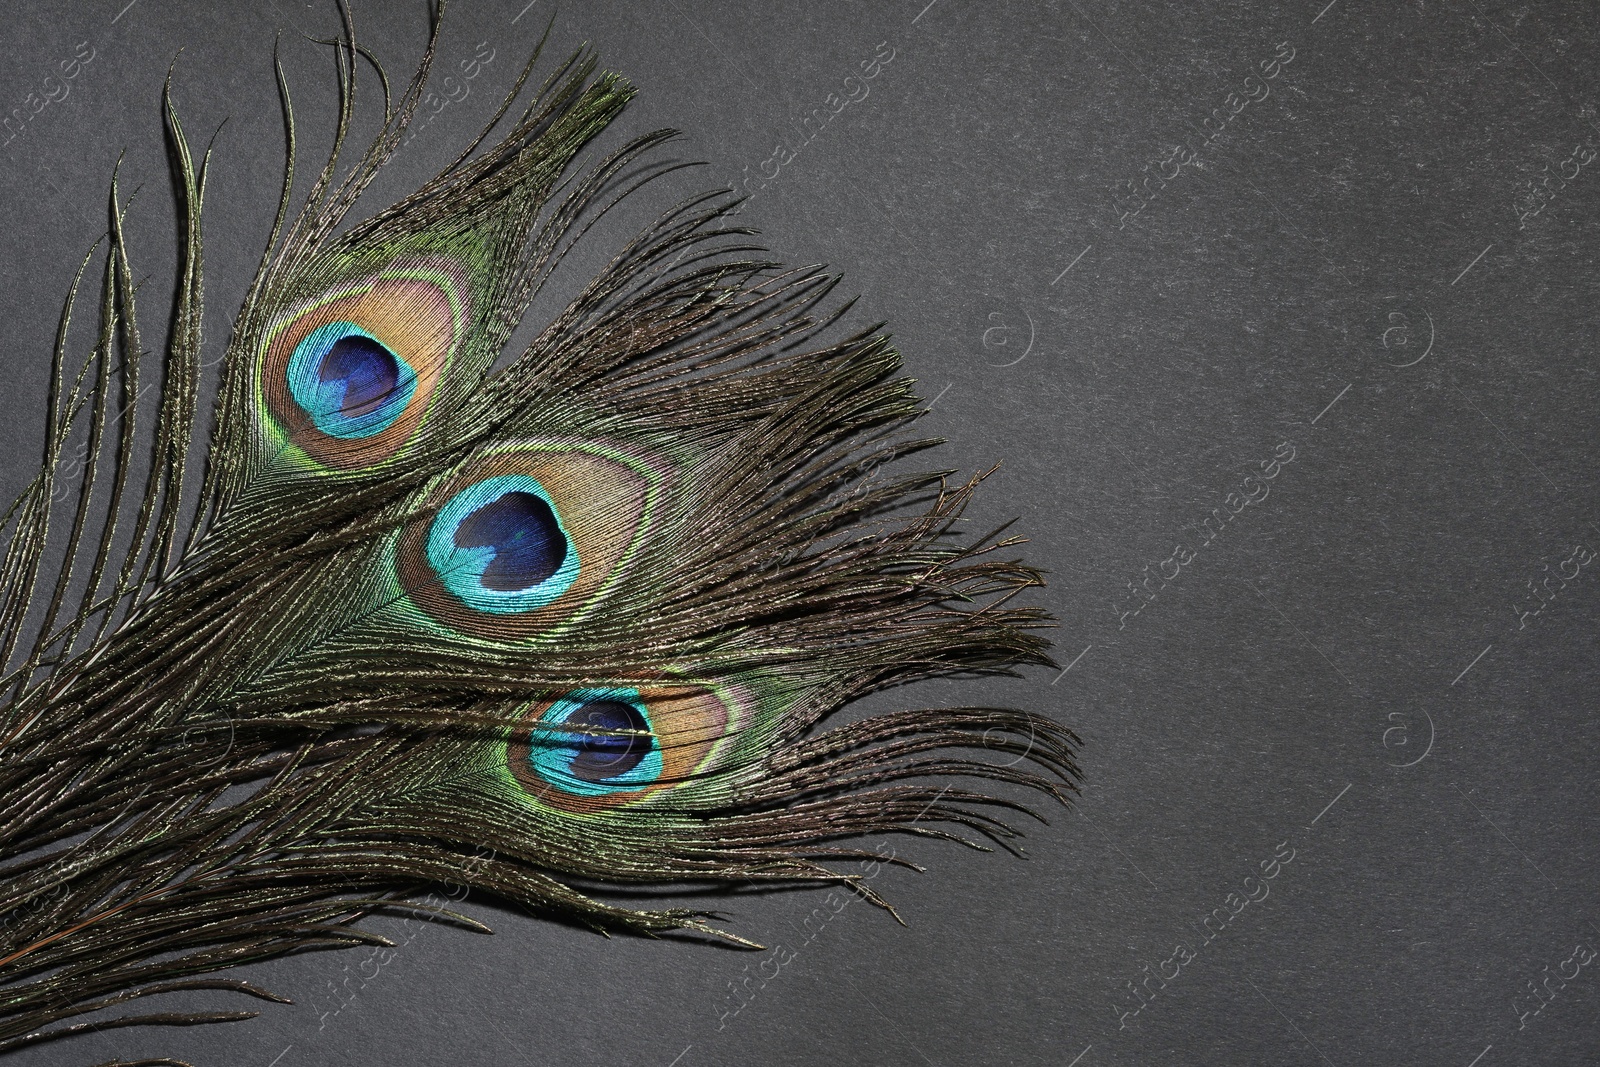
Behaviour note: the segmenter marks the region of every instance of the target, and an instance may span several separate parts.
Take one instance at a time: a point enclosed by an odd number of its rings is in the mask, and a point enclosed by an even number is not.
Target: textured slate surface
[[[669,940],[609,939],[469,900],[500,932],[490,939],[430,924],[384,924],[404,946],[381,966],[366,950],[282,960],[253,973],[298,1002],[226,1028],[97,1034],[15,1055],[19,1067],[168,1053],[209,1064],[1050,1064],[1500,1064],[1584,1062],[1600,1051],[1599,947],[1594,639],[1600,622],[1597,505],[1594,237],[1600,232],[1599,15],[1584,3],[1169,3],[753,3],[653,0],[569,5],[555,19],[556,47],[588,39],[644,89],[622,126],[688,130],[677,153],[710,161],[696,180],[756,191],[746,213],[786,259],[838,267],[869,319],[885,318],[929,398],[946,465],[974,471],[1003,461],[974,510],[975,527],[1019,515],[1033,561],[1049,569],[1063,673],[931,687],[930,698],[1023,703],[1061,718],[1085,737],[1083,802],[1030,832],[1028,862],[912,842],[928,873],[885,872],[876,882],[911,924],[813,893],[717,898],[737,931],[775,946],[761,957]],[[220,345],[266,234],[282,160],[269,54],[277,31],[310,143],[328,130],[333,68],[317,45],[338,23],[329,4],[15,4],[0,20],[0,104],[19,109],[84,41],[94,57],[0,149],[5,491],[21,487],[39,438],[50,334],[73,265],[104,227],[104,190],[120,149],[127,183],[146,183],[130,221],[149,316],[167,300],[173,241],[157,110],[161,78],[180,47],[174,94],[196,139],[224,120],[208,202],[209,335]],[[421,130],[372,195],[383,203],[429,177],[488,115],[551,15],[549,3],[513,0],[453,10],[440,58],[455,64],[486,42],[494,58]],[[364,3],[357,32],[400,75],[423,40],[420,5]],[[868,82],[859,64],[891,53]]]

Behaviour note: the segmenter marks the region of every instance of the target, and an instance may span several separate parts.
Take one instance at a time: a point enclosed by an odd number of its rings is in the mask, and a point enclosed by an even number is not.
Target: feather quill
[[[357,922],[448,880],[610,930],[695,932],[749,945],[694,909],[639,910],[606,902],[574,882],[843,884],[888,907],[858,876],[830,865],[873,856],[850,839],[886,831],[1006,844],[1016,832],[1001,816],[1024,805],[949,778],[1018,784],[1066,801],[1076,779],[1071,731],[1036,713],[984,706],[905,710],[820,728],[857,697],[918,680],[1048,663],[1044,613],[1013,598],[1041,581],[1003,533],[965,542],[952,529],[978,483],[941,472],[872,477],[884,464],[937,443],[906,436],[923,407],[879,328],[841,335],[833,275],[771,263],[730,215],[737,201],[713,192],[672,205],[626,244],[520,352],[505,351],[531,303],[594,221],[673,166],[648,161],[672,131],[649,133],[598,159],[587,146],[622,112],[634,88],[579,50],[529,91],[543,41],[492,121],[444,171],[413,194],[351,226],[345,219],[404,136],[428,79],[443,4],[417,74],[385,103],[380,132],[348,163],[361,50],[348,15],[338,41],[339,118],[330,157],[296,210],[297,141],[288,84],[277,68],[288,138],[285,181],[267,249],[226,345],[209,440],[201,439],[202,207],[210,148],[195,157],[166,86],[163,103],[180,209],[178,288],[164,352],[145,360],[123,220],[128,206],[113,175],[93,346],[75,359],[70,327],[96,252],[80,264],[59,323],[41,469],[4,517],[11,537],[0,570],[0,1052],[96,1027],[236,1021],[252,1010],[99,1015],[156,994],[207,988],[284,999],[216,971],[297,951],[384,942]],[[67,444],[82,437],[86,462],[65,463]]]

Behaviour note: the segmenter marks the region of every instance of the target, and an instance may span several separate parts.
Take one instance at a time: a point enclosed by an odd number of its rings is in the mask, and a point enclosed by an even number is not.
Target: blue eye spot
[[[535,610],[553,601],[569,588],[579,573],[579,558],[551,497],[535,479],[520,475],[487,478],[460,491],[441,508],[430,527],[426,549],[428,563],[449,591],[473,609],[494,614],[509,614]]]
[[[587,782],[602,782],[622,776],[633,770],[641,763],[652,748],[651,739],[647,736],[634,735],[573,734],[568,743],[572,753],[569,767],[573,775]],[[648,731],[648,724],[641,712],[630,704],[612,700],[597,700],[585,704],[566,719],[566,725],[591,727],[597,730],[611,730]]]
[[[511,491],[472,512],[457,526],[453,541],[460,548],[490,547],[496,551],[493,560],[484,570],[480,580],[485,588],[500,591],[517,591],[535,586],[549,578],[558,571],[568,551],[568,545],[551,505],[542,497],[530,492]]]
[[[326,435],[342,438],[368,438],[381,432],[400,418],[417,387],[415,370],[393,351],[353,322],[336,322],[314,329],[296,347],[287,367],[288,386],[296,403],[309,415],[315,427]]]
[[[634,689],[576,690],[554,703],[540,719],[541,725],[581,727],[612,731],[638,731],[631,735],[590,734],[568,730],[536,729],[530,736],[529,760],[543,779],[565,791],[585,795],[602,795],[649,785],[661,777],[662,755],[654,737],[648,736],[652,728],[646,707]]]

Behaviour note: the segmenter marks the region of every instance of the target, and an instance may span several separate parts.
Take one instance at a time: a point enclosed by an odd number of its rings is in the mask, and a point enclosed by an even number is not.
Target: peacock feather
[[[580,49],[535,82],[538,50],[489,124],[436,178],[395,204],[351,224],[351,211],[405,135],[429,76],[434,44],[398,94],[360,46],[347,13],[337,42],[338,124],[330,158],[303,189],[289,87],[277,68],[288,139],[286,177],[268,245],[223,352],[208,436],[202,432],[202,204],[210,149],[195,156],[166,86],[164,109],[180,211],[178,287],[164,348],[147,356],[135,311],[137,288],[123,229],[128,204],[112,174],[108,236],[80,264],[60,319],[40,470],[5,516],[10,542],[0,566],[0,1052],[90,1027],[247,1019],[253,1011],[115,1014],[129,1000],[198,987],[282,999],[218,970],[305,950],[384,942],[357,923],[448,880],[606,930],[693,931],[747,945],[700,910],[624,908],[577,883],[842,884],[888,907],[849,867],[863,835],[889,831],[1006,844],[1016,831],[1000,816],[1023,805],[951,779],[1018,784],[1066,801],[1076,776],[1071,731],[1040,715],[992,706],[909,709],[823,724],[860,697],[919,680],[1048,664],[1042,611],[1015,602],[1041,575],[1008,555],[1014,537],[961,538],[954,528],[978,481],[942,472],[873,476],[885,463],[936,444],[907,433],[923,408],[882,330],[845,331],[833,275],[771,263],[731,216],[738,202],[722,191],[695,196],[664,209],[518,349],[510,341],[558,266],[599,217],[677,165],[654,160],[672,131],[651,132],[604,156],[587,147],[622,111],[635,90]],[[351,145],[358,77],[374,68],[384,91],[380,130],[359,153]],[[72,324],[93,275],[99,277],[91,340]]]

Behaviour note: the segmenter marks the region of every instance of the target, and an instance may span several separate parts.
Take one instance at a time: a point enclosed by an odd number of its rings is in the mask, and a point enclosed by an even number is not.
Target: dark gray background
[[[1017,517],[1049,575],[1063,673],[948,685],[949,699],[1025,704],[1068,722],[1085,739],[1083,801],[1028,837],[1029,859],[896,844],[930,867],[877,878],[910,925],[861,904],[804,925],[823,894],[740,896],[718,900],[734,930],[794,954],[756,956],[664,939],[606,938],[469,901],[499,932],[491,939],[436,925],[378,924],[404,946],[380,967],[367,950],[283,960],[254,974],[298,1001],[253,1022],[187,1031],[120,1031],[39,1048],[20,1067],[171,1053],[210,1064],[1578,1064],[1600,1051],[1600,961],[1567,982],[1538,1014],[1528,986],[1598,945],[1593,641],[1600,623],[1600,567],[1532,587],[1596,548],[1597,11],[1591,4],[899,1],[869,5],[703,0],[565,5],[552,38],[558,52],[585,39],[644,89],[621,124],[628,134],[672,124],[691,138],[673,151],[706,160],[705,184],[755,173],[883,42],[895,51],[863,99],[840,112],[748,206],[772,247],[792,262],[827,261],[900,345],[951,441],[941,462],[972,471],[1003,461],[974,508],[974,526]],[[5,489],[29,477],[59,300],[78,258],[104,227],[104,194],[118,151],[129,185],[146,184],[130,218],[150,332],[170,290],[171,210],[159,137],[160,83],[181,47],[174,96],[202,141],[225,118],[208,200],[208,323],[219,347],[264,239],[282,162],[269,55],[281,30],[285,60],[315,160],[333,99],[329,36],[338,25],[324,2],[181,5],[173,0],[14,4],[1,23],[0,104],[19,107],[81,40],[96,51],[60,100],[0,151]],[[491,110],[550,16],[549,0],[465,3],[451,13],[440,60],[457,63],[486,39],[496,53],[463,100],[434,117],[388,170],[372,206],[409,191],[449,158]],[[424,39],[421,5],[365,3],[356,8],[358,34],[398,77]],[[1277,854],[1294,858],[1210,941],[1195,930]],[[1137,1013],[1128,984],[1156,971],[1181,941],[1196,956]],[[1293,50],[1268,94],[1206,141],[1205,118],[1261,93],[1262,63]],[[1201,522],[1236,492],[1271,492],[1199,549]],[[1139,613],[1131,583],[1169,571],[1178,544],[1195,554]],[[1295,458],[1269,483],[1245,482],[1285,442]],[[1523,220],[1517,206],[1547,177],[1554,200]],[[1195,158],[1163,187],[1175,145]],[[1127,183],[1158,192],[1141,211]]]

